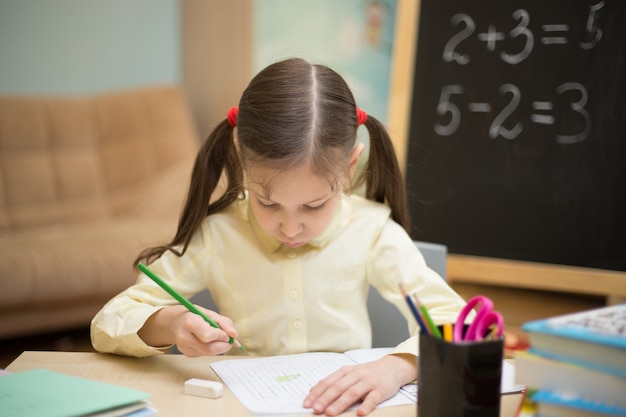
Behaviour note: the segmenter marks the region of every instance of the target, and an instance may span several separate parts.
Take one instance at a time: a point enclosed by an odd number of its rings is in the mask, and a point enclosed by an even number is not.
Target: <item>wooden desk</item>
[[[36,368],[41,368],[138,389],[152,394],[151,401],[158,412],[157,416],[191,416],[199,414],[221,416],[252,416],[225,385],[222,398],[210,399],[185,395],[183,391],[185,381],[193,377],[220,381],[210,367],[211,362],[233,358],[228,356],[193,358],[187,358],[182,355],[160,355],[141,359],[86,352],[47,352],[25,351],[5,369],[12,372],[18,372]],[[417,417],[416,406],[406,406],[386,407],[378,408],[369,415],[373,417]],[[502,396],[501,417],[514,417],[522,397],[519,393]],[[355,411],[346,411],[341,416],[355,416]]]

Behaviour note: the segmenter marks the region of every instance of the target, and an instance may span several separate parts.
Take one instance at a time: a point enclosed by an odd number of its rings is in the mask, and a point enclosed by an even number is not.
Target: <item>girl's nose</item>
[[[292,222],[287,222],[285,223],[281,223],[279,228],[282,234],[283,233],[286,237],[290,238],[294,238],[295,237],[302,232],[304,227],[302,223]]]

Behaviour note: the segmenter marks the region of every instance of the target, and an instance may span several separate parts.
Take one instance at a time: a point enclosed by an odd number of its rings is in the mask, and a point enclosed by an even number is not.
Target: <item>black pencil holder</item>
[[[450,342],[422,333],[419,342],[418,409],[418,417],[499,417],[503,352],[503,338],[493,340]]]

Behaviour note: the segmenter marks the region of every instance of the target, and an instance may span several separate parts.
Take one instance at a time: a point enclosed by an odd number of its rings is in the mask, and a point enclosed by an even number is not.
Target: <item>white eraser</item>
[[[220,382],[208,380],[199,379],[195,378],[191,378],[184,383],[184,393],[190,395],[199,396],[209,398],[218,398],[222,395],[223,391],[223,386]]]

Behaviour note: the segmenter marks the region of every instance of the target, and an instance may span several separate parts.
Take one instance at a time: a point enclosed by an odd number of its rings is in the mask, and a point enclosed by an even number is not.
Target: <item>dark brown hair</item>
[[[180,256],[186,251],[192,237],[205,217],[223,210],[243,195],[244,169],[256,164],[286,170],[309,163],[316,173],[333,181],[343,176],[348,165],[349,158],[356,143],[358,125],[355,100],[344,79],[336,72],[325,66],[311,64],[301,59],[290,59],[270,65],[253,78],[240,99],[237,121],[237,134],[240,156],[234,143],[234,129],[226,119],[218,124],[201,147],[194,163],[188,195],[180,217],[176,234],[169,244],[146,249],[138,255],[135,264],[143,260],[148,264],[168,250]],[[369,134],[370,150],[366,165],[360,172],[349,191],[365,183],[365,194],[368,199],[389,204],[392,218],[408,232],[410,229],[404,184],[392,143],[383,125],[372,116],[368,116],[365,125]],[[226,190],[222,196],[211,202],[211,196],[215,192],[222,175],[226,175]]]

